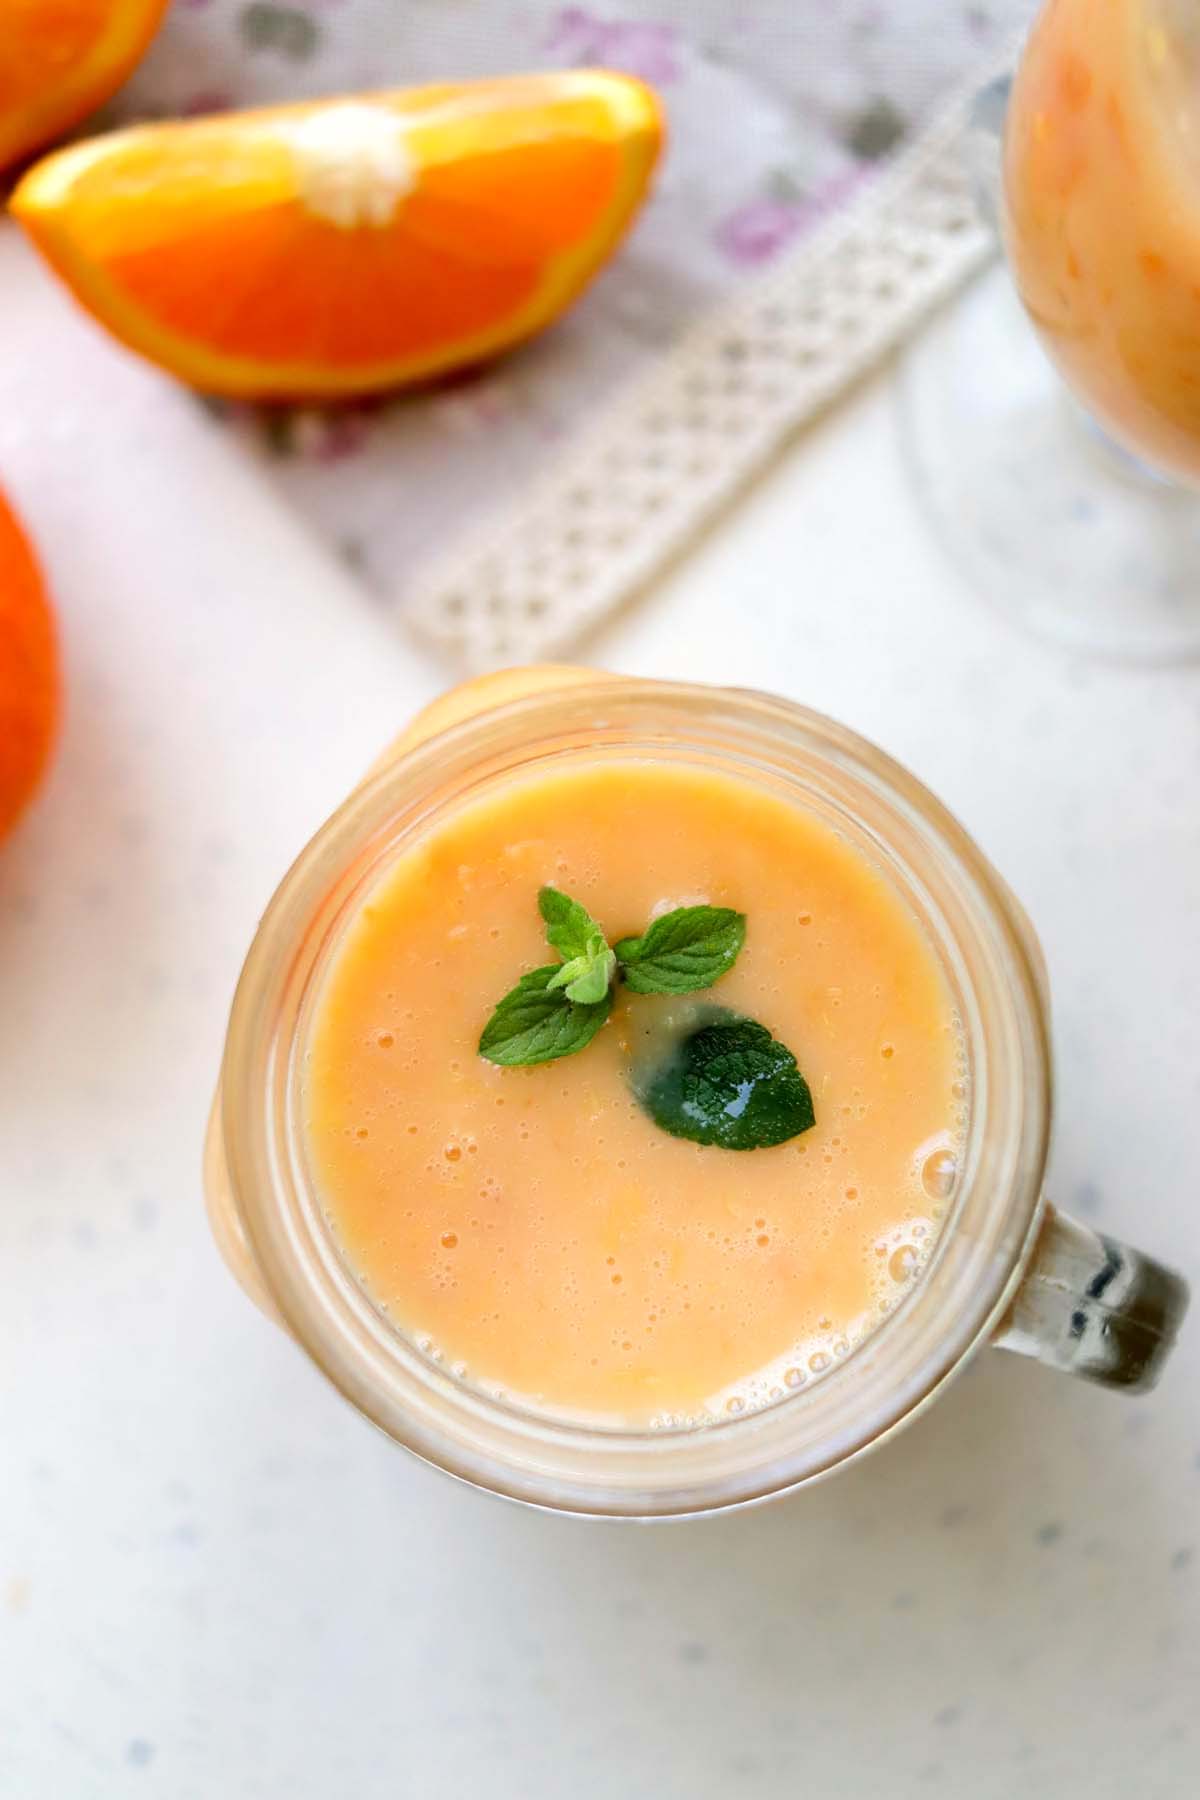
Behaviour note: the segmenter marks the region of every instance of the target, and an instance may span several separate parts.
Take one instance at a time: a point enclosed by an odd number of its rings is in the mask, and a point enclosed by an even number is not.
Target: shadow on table
[[[555,1612],[554,1592],[568,1594],[562,1628],[572,1656],[587,1639],[608,1684],[646,1678],[645,1652],[625,1666],[612,1654],[614,1615],[651,1656],[720,1664],[735,1693],[754,1693],[758,1711],[794,1707],[803,1680],[807,1705],[830,1700],[840,1679],[895,1655],[895,1686],[935,1716],[938,1701],[921,1687],[936,1673],[944,1700],[952,1682],[977,1680],[1001,1635],[1014,1668],[1033,1657],[1087,1658],[1093,1634],[1110,1632],[1124,1592],[1139,1591],[1145,1570],[1166,1594],[1174,1542],[1165,1512],[1168,1472],[1148,1449],[1153,1403],[1130,1401],[990,1352],[977,1360],[927,1415],[884,1447],[827,1481],[749,1513],[646,1527],[561,1520],[513,1510],[486,1538],[519,1565],[531,1612]],[[907,1666],[908,1646],[923,1646],[924,1673]],[[1176,1445],[1190,1472],[1194,1449]]]

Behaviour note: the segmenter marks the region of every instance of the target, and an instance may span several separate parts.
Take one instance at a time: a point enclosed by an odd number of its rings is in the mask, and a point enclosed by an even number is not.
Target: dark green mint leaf
[[[549,988],[550,979],[558,974],[559,965],[549,965],[526,974],[498,1004],[482,1033],[478,1047],[481,1055],[500,1066],[519,1066],[542,1063],[570,1055],[586,1046],[603,1025],[611,1010],[612,996],[607,990],[595,1004],[577,1004],[563,990]]]
[[[550,944],[566,962],[588,954],[592,940],[605,941],[603,932],[583,906],[552,886],[541,887],[538,898],[539,911],[546,927],[546,935]]]
[[[811,1094],[791,1052],[762,1025],[749,1019],[730,1018],[704,1025],[683,1038],[665,1064],[661,1064],[639,1085],[638,1098],[656,1124],[670,1134],[702,1144],[740,1151],[778,1145],[810,1129],[816,1123]]]
[[[677,909],[655,920],[643,936],[625,939],[614,946],[628,985],[634,992],[682,994],[709,988],[733,965],[745,941],[746,915],[728,908],[698,906]]]

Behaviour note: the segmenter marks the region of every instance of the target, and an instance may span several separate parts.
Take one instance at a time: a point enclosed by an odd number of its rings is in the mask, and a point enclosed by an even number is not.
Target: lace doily
[[[560,653],[649,581],[668,559],[679,553],[787,439],[908,335],[926,314],[987,260],[996,243],[976,206],[963,142],[974,83],[851,206],[689,332],[651,370],[626,388],[593,425],[576,436],[552,473],[537,481],[522,501],[485,520],[447,557],[426,566],[394,602],[412,627],[465,667],[476,670]]]

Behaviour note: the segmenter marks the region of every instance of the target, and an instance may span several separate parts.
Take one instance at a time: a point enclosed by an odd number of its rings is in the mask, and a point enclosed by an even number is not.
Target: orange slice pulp
[[[609,256],[645,194],[661,140],[661,114],[650,90],[622,74],[579,70],[385,93],[135,128],[60,151],[29,171],[10,202],[26,231],[87,309],[124,342],[197,387],[228,394],[280,399],[351,393],[390,387],[484,358],[536,332],[562,311]]]
[[[160,21],[169,0],[2,0],[0,7],[0,168],[18,161],[30,151],[52,140],[108,98],[134,68]]]

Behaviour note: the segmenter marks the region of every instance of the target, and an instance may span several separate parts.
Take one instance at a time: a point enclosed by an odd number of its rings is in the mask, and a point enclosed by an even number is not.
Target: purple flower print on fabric
[[[578,6],[564,8],[555,18],[544,47],[576,63],[598,64],[619,69],[657,86],[667,86],[681,77],[677,32],[671,24],[646,21],[604,19]]]
[[[847,200],[862,178],[861,169],[844,170],[796,201],[759,197],[742,204],[717,224],[714,241],[731,262],[743,266],[756,266],[770,261],[791,242],[813,227]]]
[[[366,405],[349,405],[342,407],[298,411],[292,418],[291,441],[293,453],[313,461],[323,463],[339,462],[360,454],[369,444],[372,434],[372,414],[376,409]]]
[[[186,117],[201,117],[233,110],[237,107],[237,101],[231,93],[217,90],[204,90],[190,96],[181,104],[180,113]]]

